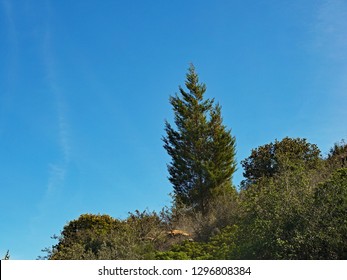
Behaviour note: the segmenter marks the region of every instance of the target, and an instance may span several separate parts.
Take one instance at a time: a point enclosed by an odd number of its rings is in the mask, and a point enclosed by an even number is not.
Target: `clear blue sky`
[[[325,155],[334,143],[347,137],[347,2],[343,0],[298,0],[276,1],[230,0],[204,1],[200,0],[98,1],[0,0],[0,184],[1,188],[0,235],[0,258],[9,248],[13,259],[35,259],[43,248],[53,244],[50,236],[58,234],[66,223],[84,213],[104,213],[119,218],[125,218],[129,210],[159,210],[170,203],[169,193],[173,191],[167,178],[166,165],[170,160],[162,146],[165,118],[172,122],[173,116],[168,100],[184,82],[189,63],[193,62],[201,79],[207,86],[206,96],[220,102],[225,123],[237,140],[237,160],[241,161],[250,154],[251,149],[286,136],[307,138],[309,142],[317,144]],[[242,179],[241,166],[233,179],[236,186]]]

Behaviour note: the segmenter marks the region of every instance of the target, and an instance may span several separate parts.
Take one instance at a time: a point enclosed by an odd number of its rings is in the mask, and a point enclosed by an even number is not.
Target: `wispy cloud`
[[[0,7],[2,7],[6,29],[6,34],[4,40],[5,40],[3,45],[7,48],[7,52],[6,61],[1,62],[7,66],[6,71],[5,83],[1,86],[0,101],[0,137],[4,129],[6,121],[6,111],[10,108],[12,104],[13,94],[16,84],[17,73],[18,63],[18,38],[16,24],[14,19],[13,6],[12,2],[8,0],[4,0],[0,2]]]
[[[7,29],[7,36],[6,36],[8,44],[8,54],[7,58],[9,62],[9,66],[7,70],[7,80],[11,85],[15,82],[18,59],[18,40],[17,29],[14,17],[13,6],[12,2],[8,0],[3,0],[2,3],[3,8],[5,16],[5,20]]]
[[[347,119],[347,112],[344,105],[347,103],[347,18],[347,2],[344,0],[320,0],[315,11],[315,21],[313,25],[314,43],[314,50],[325,67],[321,71],[319,78],[326,77],[329,87],[326,97],[326,108],[321,108],[321,113],[324,112],[326,120],[330,124],[326,127],[331,135],[337,135],[342,138],[347,136],[347,130],[342,120]]]
[[[347,2],[344,0],[323,0],[317,9],[317,13],[316,22],[314,26],[315,36],[315,41],[317,49],[325,53],[330,59],[334,59],[340,61],[347,62]]]
[[[47,189],[47,195],[50,196],[55,190],[57,185],[59,185],[64,182],[66,173],[66,168],[63,166],[52,164],[50,164],[49,167],[49,179]]]
[[[47,195],[53,193],[55,189],[64,184],[70,158],[69,124],[66,107],[67,107],[63,91],[60,87],[57,72],[57,68],[53,44],[52,34],[49,19],[47,19],[45,34],[43,40],[43,57],[45,64],[46,76],[49,92],[54,100],[56,106],[57,134],[57,140],[59,144],[61,159],[58,163],[51,163],[49,166],[49,177],[47,189]],[[51,9],[47,5],[47,15],[51,14]]]
[[[11,42],[13,45],[17,45],[17,36],[16,27],[13,14],[13,9],[12,2],[8,0],[2,0],[2,3],[1,1],[4,10],[7,26],[9,38]]]

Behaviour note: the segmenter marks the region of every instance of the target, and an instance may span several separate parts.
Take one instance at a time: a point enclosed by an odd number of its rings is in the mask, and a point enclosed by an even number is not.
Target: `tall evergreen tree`
[[[221,108],[220,104],[214,104],[214,99],[204,99],[204,94],[206,90],[205,84],[199,83],[199,79],[197,74],[193,65],[191,65],[186,76],[186,80],[185,84],[188,91],[179,86],[180,95],[170,96],[170,102],[174,111],[176,130],[166,121],[165,125],[166,137],[163,138],[164,143],[164,147],[172,159],[168,167],[170,181],[173,185],[174,189],[174,198],[177,205],[184,205],[203,212],[207,210],[207,206],[210,199],[218,193],[227,191],[232,188],[231,178],[236,169],[235,152],[235,139],[222,123]]]

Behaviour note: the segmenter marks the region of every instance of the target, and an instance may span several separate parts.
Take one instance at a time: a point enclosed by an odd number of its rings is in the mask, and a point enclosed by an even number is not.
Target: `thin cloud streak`
[[[47,195],[49,196],[53,194],[57,185],[59,185],[64,182],[65,177],[66,173],[66,168],[54,164],[50,164],[49,167],[49,172],[50,172],[48,184],[47,189]]]
[[[3,0],[2,3],[5,13],[5,14],[7,25],[8,30],[9,38],[13,46],[17,47],[18,44],[16,27],[13,15],[13,8],[11,2],[7,0]]]
[[[329,129],[329,134],[337,134],[341,137],[347,137],[347,128],[341,124],[341,121],[347,118],[347,112],[342,104],[347,104],[347,82],[346,78],[347,74],[347,2],[343,0],[323,0],[317,8],[316,13],[316,20],[314,26],[314,49],[327,66],[324,75],[331,77],[329,92],[327,95],[327,104],[330,104],[328,110],[329,119],[331,124],[327,129]]]
[[[319,7],[317,13],[317,20],[315,25],[316,41],[316,45],[317,49],[324,51],[329,58],[338,61],[342,60],[345,64],[347,60],[347,2],[343,0],[325,0]]]
[[[54,214],[56,207],[54,207],[57,203],[62,194],[67,176],[70,159],[69,121],[68,120],[66,110],[66,103],[64,102],[63,93],[59,88],[56,76],[56,70],[53,52],[52,51],[50,35],[48,27],[45,36],[43,39],[43,59],[45,64],[46,78],[49,90],[49,94],[51,94],[55,104],[56,110],[56,119],[57,139],[60,159],[50,162],[47,167],[48,173],[48,179],[42,196],[37,205],[38,213],[32,220],[31,228],[32,234],[36,234],[37,230],[37,225],[41,223],[49,217],[47,215]]]
[[[63,92],[59,87],[57,80],[56,67],[52,44],[51,32],[48,20],[47,19],[46,31],[43,40],[43,58],[45,63],[46,73],[46,77],[49,89],[52,94],[55,101],[57,118],[58,140],[61,156],[61,160],[58,164],[56,163],[49,165],[49,176],[48,185],[46,191],[47,198],[54,193],[55,190],[64,183],[70,159],[69,125],[66,110],[66,103],[64,100]],[[51,13],[50,9],[48,7],[48,15]]]
[[[12,3],[7,0],[2,0],[1,4],[3,8],[6,27],[7,31],[8,53],[6,59],[8,60],[3,62],[4,65],[7,65],[6,72],[6,79],[4,79],[5,83],[3,85],[2,91],[0,97],[0,137],[5,129],[6,123],[6,114],[7,110],[11,107],[13,98],[13,93],[15,88],[17,76],[18,60],[18,41],[17,30],[14,18],[13,9]]]
[[[313,30],[314,36],[314,49],[318,54],[322,58],[326,60],[328,64],[335,72],[334,88],[332,90],[333,95],[347,101],[347,82],[346,78],[347,74],[347,2],[343,0],[323,0],[317,8],[316,13],[316,19]]]

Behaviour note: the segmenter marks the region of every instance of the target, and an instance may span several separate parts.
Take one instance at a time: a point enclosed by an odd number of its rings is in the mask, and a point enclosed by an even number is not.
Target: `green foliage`
[[[315,220],[315,225],[312,231],[314,234],[312,237],[312,241],[315,245],[314,256],[317,259],[347,259],[347,179],[347,168],[346,168],[336,170],[326,182],[322,184],[316,189],[314,197],[314,210],[312,215]]]
[[[220,188],[230,188],[232,176],[236,169],[235,152],[235,138],[230,135],[230,131],[222,124],[221,109],[220,104],[214,105],[214,100],[208,99],[204,100],[204,94],[206,90],[206,86],[200,83],[197,75],[193,66],[191,66],[188,71],[187,78],[185,85],[189,91],[186,91],[180,87],[180,94],[170,98],[170,102],[173,108],[175,119],[176,130],[166,121],[165,128],[167,136],[163,138],[164,143],[164,147],[172,159],[168,169],[170,175],[169,179],[174,188],[174,196],[177,206],[182,205],[197,209],[202,212],[206,211],[207,205],[209,200],[215,191]]]
[[[243,193],[242,207],[243,213],[239,238],[240,250],[239,258],[246,259],[307,259],[306,252],[303,248],[302,239],[309,222],[307,219],[307,212],[312,202],[312,192],[304,173],[294,172],[285,176],[274,178],[264,178],[260,180],[253,186]]]
[[[346,168],[347,168],[347,144],[346,144],[343,139],[340,143],[335,143],[333,148],[331,148],[326,161],[329,169]]]
[[[316,145],[308,143],[305,139],[294,139],[286,137],[282,141],[268,144],[252,150],[251,156],[241,162],[245,170],[244,175],[246,179],[243,183],[243,189],[241,193],[242,207],[239,241],[240,247],[240,258],[249,259],[308,259],[312,257],[309,252],[306,241],[310,238],[309,230],[313,221],[309,218],[312,208],[314,190],[318,181],[317,176],[323,167],[319,149]]]
[[[220,233],[216,235],[211,237],[205,248],[206,248],[206,252],[208,252],[211,260],[214,259],[221,259],[219,260],[227,259],[231,259],[236,253],[235,251],[237,247],[236,244],[236,239],[237,233],[239,229],[238,226],[234,225],[232,226],[228,226],[223,229],[222,229]]]
[[[8,249],[4,257],[3,256],[3,260],[9,260],[10,258],[10,254]]]
[[[186,241],[180,244],[174,245],[170,250],[163,252],[158,252],[155,257],[156,259],[163,260],[202,260],[225,259],[229,259],[234,253],[236,246],[235,241],[236,233],[238,229],[237,226],[228,226],[222,230],[218,235],[212,236],[208,242],[196,242]]]
[[[106,215],[85,214],[67,224],[59,237],[55,236],[57,244],[44,250],[47,254],[43,259],[144,259],[177,260],[246,259],[347,259],[347,145],[343,141],[334,145],[327,157],[323,159],[317,146],[308,142],[304,139],[287,137],[253,149],[250,156],[241,162],[245,179],[242,183],[240,193],[233,187],[231,180],[236,168],[235,155],[235,139],[222,123],[221,108],[213,99],[204,99],[206,86],[200,83],[194,67],[191,66],[186,77],[186,90],[179,88],[180,94],[170,98],[175,117],[175,129],[166,121],[165,128],[164,147],[172,159],[168,167],[170,181],[174,188],[172,207],[158,213],[136,211],[123,220],[116,219]],[[9,251],[4,258],[9,259]]]
[[[252,150],[251,155],[241,162],[244,169],[243,175],[247,179],[242,182],[242,187],[245,189],[259,180],[264,177],[273,177],[277,174],[287,171],[294,171],[295,169],[314,170],[319,169],[322,162],[320,155],[320,151],[316,145],[308,143],[305,139],[299,138],[295,139],[287,137],[279,141],[277,140],[273,143],[264,145]]]
[[[347,168],[338,169],[339,165],[330,164],[330,161],[344,153],[344,146],[333,148],[326,160],[319,158],[319,149],[303,140],[285,138],[285,141],[277,142],[276,153],[270,153],[277,162],[276,172],[264,172],[253,181],[248,181],[248,187],[237,193],[234,188],[213,189],[218,193],[209,196],[205,212],[187,206],[173,207],[160,213],[136,211],[123,220],[115,219],[107,215],[99,215],[85,214],[67,224],[58,238],[58,244],[46,250],[48,259],[150,259],[173,260],[248,259],[347,259]],[[270,154],[264,153],[263,147],[269,147],[274,144],[269,144],[257,149],[259,158],[252,157],[253,162],[260,162]],[[173,228],[191,233],[189,237],[169,235]],[[301,156],[297,146],[301,146]]]
[[[54,246],[48,256],[49,259],[137,259],[150,258],[156,248],[156,244],[159,243],[159,233],[162,232],[160,218],[154,213],[141,212],[137,211],[133,214],[130,214],[128,218],[122,221],[111,217],[107,215],[99,215],[85,214],[67,224],[62,231],[58,244]]]
[[[308,149],[299,156],[295,157],[292,152],[299,154],[298,149],[290,149],[291,145],[282,146],[280,153],[281,157],[274,157],[279,164],[273,173],[263,173],[254,180],[248,182],[248,187],[241,192],[242,215],[238,240],[239,248],[239,258],[246,259],[341,259],[346,258],[346,220],[347,214],[346,209],[346,175],[345,170],[329,170],[334,173],[326,181],[327,171],[318,155],[318,149]],[[309,143],[305,143],[305,147],[315,147]],[[307,155],[307,151],[316,151]],[[258,157],[252,157],[254,163]],[[282,149],[286,147],[289,151]],[[254,169],[258,171],[262,169]]]

